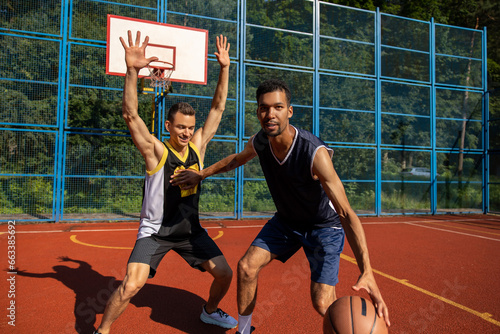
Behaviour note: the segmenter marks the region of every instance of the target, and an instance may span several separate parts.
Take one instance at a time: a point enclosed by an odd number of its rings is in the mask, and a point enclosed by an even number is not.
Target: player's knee
[[[140,290],[143,286],[145,284],[140,284],[140,283],[133,280],[127,280],[123,285],[122,283],[121,295],[123,299],[129,299],[136,295]]]
[[[229,265],[227,265],[217,270],[214,275],[215,278],[222,281],[231,281],[233,276],[233,272]]]
[[[250,265],[248,261],[246,261],[243,257],[238,263],[237,271],[239,279],[252,279],[256,277],[257,275],[257,271]]]
[[[228,266],[225,268],[224,269],[223,273],[224,279],[231,280],[233,276],[233,272],[231,268]]]

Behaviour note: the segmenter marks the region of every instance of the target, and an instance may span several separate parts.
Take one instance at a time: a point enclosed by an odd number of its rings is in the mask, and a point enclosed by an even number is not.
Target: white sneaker
[[[216,325],[227,329],[231,329],[236,327],[238,323],[237,320],[226,313],[219,308],[215,312],[211,313],[207,313],[203,305],[202,312],[200,318],[204,323]]]

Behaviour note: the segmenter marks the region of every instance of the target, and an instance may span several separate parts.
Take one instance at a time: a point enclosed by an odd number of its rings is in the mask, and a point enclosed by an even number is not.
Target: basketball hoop
[[[159,63],[162,65],[148,65],[148,69],[150,73],[150,87],[156,87],[160,88],[164,91],[168,89],[171,84],[170,78],[173,72],[174,68],[174,64],[164,61],[156,61],[153,63]]]

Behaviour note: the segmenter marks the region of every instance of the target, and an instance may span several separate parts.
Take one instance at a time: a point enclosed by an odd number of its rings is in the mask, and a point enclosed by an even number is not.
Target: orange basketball
[[[323,324],[323,334],[385,334],[389,332],[383,318],[378,317],[374,306],[370,301],[358,296],[346,296],[336,300],[328,309],[324,317]]]

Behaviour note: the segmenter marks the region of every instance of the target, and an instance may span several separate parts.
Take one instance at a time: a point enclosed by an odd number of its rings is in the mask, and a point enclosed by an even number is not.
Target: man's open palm
[[[128,32],[128,37],[129,47],[127,45],[122,37],[119,38],[125,50],[125,60],[128,69],[132,67],[138,70],[146,66],[153,61],[159,60],[155,57],[145,58],[145,50],[148,44],[149,38],[147,35],[144,41],[141,46],[140,44],[141,35],[140,31],[137,32],[135,44],[132,39],[132,34],[130,30]]]

